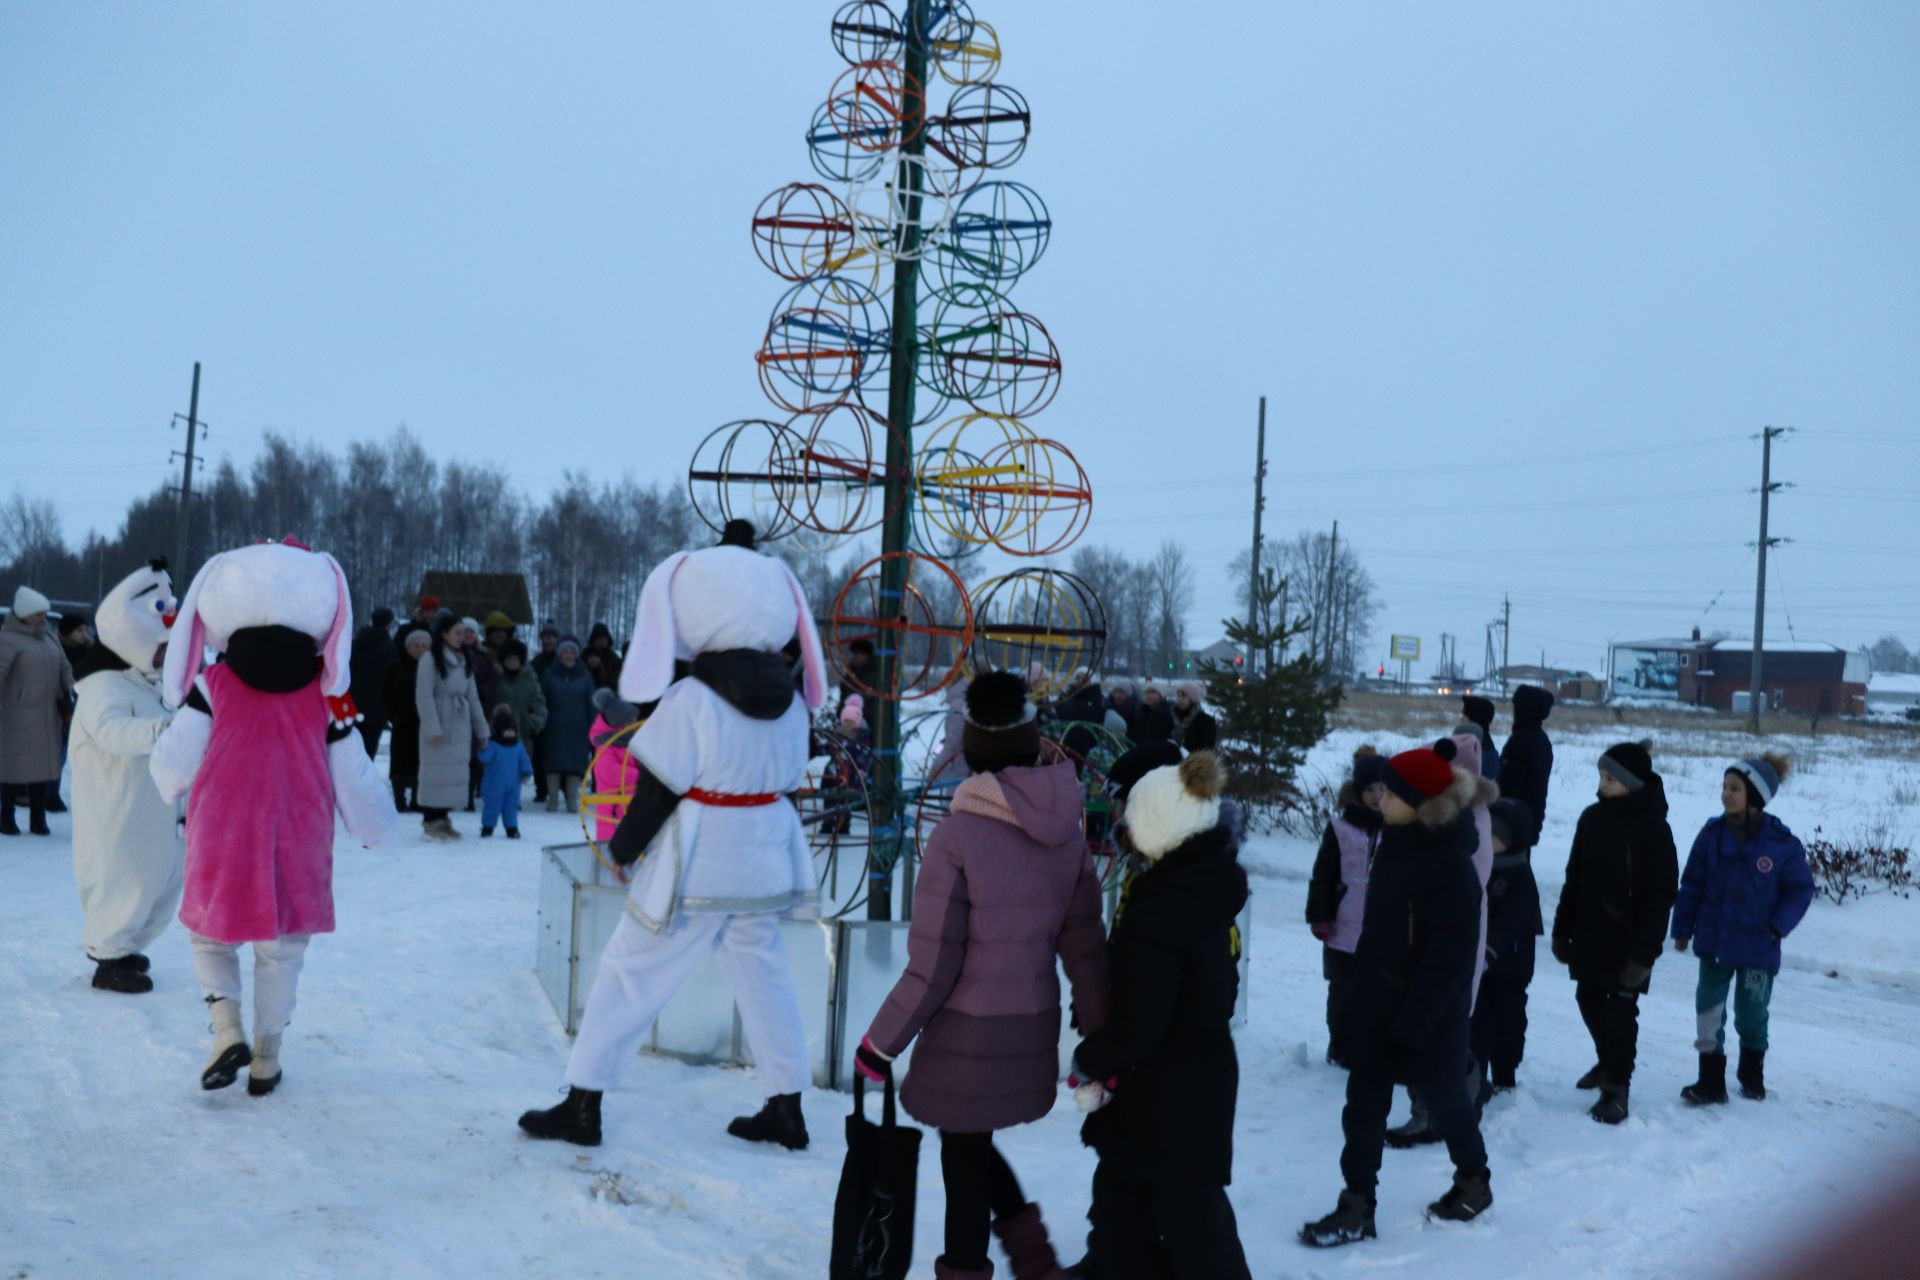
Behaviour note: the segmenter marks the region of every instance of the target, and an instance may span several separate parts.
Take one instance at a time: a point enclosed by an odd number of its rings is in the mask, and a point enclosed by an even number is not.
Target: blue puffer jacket
[[[1694,953],[1724,965],[1778,973],[1781,962],[1781,940],[1805,917],[1816,889],[1803,845],[1778,818],[1765,814],[1752,838],[1742,841],[1723,815],[1709,821],[1695,840],[1684,871],[1672,917],[1671,934],[1676,939],[1692,938]]]

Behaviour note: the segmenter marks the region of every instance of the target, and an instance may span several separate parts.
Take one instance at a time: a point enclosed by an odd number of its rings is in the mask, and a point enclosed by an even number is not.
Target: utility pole
[[[1771,481],[1770,470],[1771,445],[1774,438],[1784,434],[1792,428],[1768,426],[1761,434],[1763,445],[1762,483],[1760,489],[1760,519],[1757,549],[1757,576],[1755,617],[1750,676],[1749,732],[1756,735],[1760,732],[1761,723],[1766,575],[1767,551],[1776,540],[1770,540],[1768,531],[1770,494],[1781,486]]]
[[[1267,469],[1265,445],[1266,425],[1266,398],[1263,394],[1259,399],[1253,534],[1249,588],[1249,632],[1259,625],[1258,612],[1258,600],[1261,581],[1262,519],[1264,504],[1264,481]],[[1250,646],[1246,659],[1246,676],[1251,677],[1254,673],[1254,655]],[[1284,610],[1281,624],[1284,630]]]
[[[1322,611],[1323,669],[1331,673],[1334,645],[1331,610],[1333,598],[1333,584],[1337,570],[1338,534],[1338,520],[1333,521]]]
[[[1511,606],[1510,595],[1503,594],[1502,653],[1500,684],[1503,693],[1506,688],[1505,670],[1510,664],[1511,618]]]
[[[201,365],[197,360],[194,364],[187,425],[186,448],[184,454],[184,466],[176,528],[175,549],[172,567],[174,575],[183,575],[187,572],[193,472],[197,439],[201,430],[197,417],[197,407],[200,385]],[[186,582],[183,576],[179,581]]]

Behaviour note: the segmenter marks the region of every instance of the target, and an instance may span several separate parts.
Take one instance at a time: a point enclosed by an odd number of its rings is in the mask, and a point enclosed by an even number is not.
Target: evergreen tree
[[[1229,793],[1247,806],[1250,815],[1270,827],[1299,805],[1295,776],[1308,751],[1328,734],[1329,716],[1344,696],[1341,687],[1328,681],[1323,663],[1304,649],[1289,659],[1288,647],[1312,628],[1309,616],[1291,620],[1276,613],[1276,602],[1286,590],[1286,581],[1267,568],[1254,588],[1254,620],[1225,619],[1228,640],[1243,653],[1246,666],[1224,665],[1210,660],[1203,669],[1209,701],[1223,713],[1219,750],[1229,767]]]

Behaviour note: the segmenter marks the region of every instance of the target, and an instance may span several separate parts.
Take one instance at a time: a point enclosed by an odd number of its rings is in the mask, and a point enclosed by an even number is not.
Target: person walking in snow
[[[1203,751],[1148,773],[1130,789],[1125,806],[1125,840],[1144,862],[1110,941],[1114,1007],[1106,1024],[1086,1037],[1075,1053],[1076,1072],[1091,1082],[1092,1102],[1112,1094],[1087,1120],[1083,1136],[1100,1153],[1093,1200],[1100,1280],[1147,1280],[1160,1276],[1213,1280],[1247,1280],[1250,1275],[1228,1194],[1239,1071],[1230,1025],[1239,992],[1234,925],[1249,896],[1246,873],[1237,862],[1237,824],[1221,812],[1226,773],[1215,752]]]
[[[1493,785],[1454,764],[1457,747],[1452,738],[1391,757],[1386,771],[1385,832],[1373,863],[1355,966],[1355,991],[1346,1033],[1351,1059],[1342,1121],[1345,1140],[1341,1163],[1345,1186],[1332,1213],[1301,1228],[1302,1242],[1315,1247],[1339,1246],[1375,1236],[1375,1190],[1395,1083],[1417,1088],[1455,1166],[1453,1186],[1427,1210],[1430,1217],[1469,1222],[1493,1204],[1487,1156],[1468,1089],[1469,1015],[1480,926],[1480,884],[1472,860],[1478,839],[1472,811]]]
[[[163,800],[151,776],[148,758],[171,719],[156,683],[177,608],[164,558],[123,579],[108,593],[96,612],[100,640],[83,651],[76,673],[78,698],[70,751],[74,793],[73,850],[75,877],[84,915],[83,943],[95,966],[93,988],[132,994],[153,990],[145,949],[164,929],[178,907],[182,889],[184,846],[178,832],[179,806]]]
[[[466,806],[470,792],[470,765],[476,750],[488,740],[489,724],[481,705],[467,651],[470,633],[463,621],[444,609],[436,616],[429,652],[418,661],[412,698],[419,718],[419,776],[416,797],[426,839],[442,843],[460,838],[452,823],[451,810]]]
[[[50,601],[41,593],[23,585],[15,592],[11,611],[0,623],[0,835],[19,836],[15,807],[23,799],[29,808],[29,832],[39,836],[51,835],[46,816],[59,787],[65,709],[70,707],[75,684],[72,668],[64,649],[47,624]]]
[[[397,818],[354,730],[357,717],[348,693],[351,610],[345,577],[334,558],[287,542],[259,544],[215,555],[201,567],[182,602],[162,673],[165,701],[179,711],[154,746],[149,767],[163,803],[188,797],[182,922],[191,931],[194,968],[208,1006],[215,1039],[200,1082],[207,1091],[227,1087],[249,1066],[248,1093],[262,1097],[281,1084],[281,1037],[294,1011],[299,974],[311,936],[333,931],[332,858],[336,809],[350,834],[375,849],[393,842]],[[255,1038],[249,1047],[239,1003],[242,992],[239,946],[253,947]],[[224,659],[201,673],[209,643]]]
[[[780,934],[782,916],[818,910],[811,851],[790,796],[806,784],[810,715],[826,698],[826,673],[819,638],[800,582],[782,562],[740,547],[721,546],[674,554],[651,572],[643,588],[620,694],[635,706],[658,705],[627,745],[639,772],[633,799],[610,843],[609,854],[623,867],[639,863],[621,920],[607,943],[567,1068],[568,1095],[557,1107],[523,1114],[518,1123],[530,1136],[592,1146],[601,1142],[601,1099],[631,1064],[661,1009],[704,957],[715,953],[731,984],[767,1102],[759,1114],[734,1120],[727,1131],[735,1137],[802,1150],[809,1143],[800,1096],[812,1081],[804,1026]],[[799,691],[783,649],[798,635],[802,677]],[[691,654],[691,675],[676,682],[676,656]]]
[[[1083,793],[1071,764],[1043,764],[1040,728],[1026,682],[1010,671],[979,675],[967,691],[964,751],[971,774],[955,791],[950,814],[933,831],[923,857],[909,936],[907,966],[859,1044],[855,1066],[867,1079],[886,1080],[898,1055],[916,1045],[900,1098],[908,1114],[939,1130],[948,1209],[943,1253],[934,1262],[938,1280],[985,1280],[994,1273],[988,1255],[990,1231],[1000,1237],[1017,1280],[1054,1280],[1063,1274],[1043,1222],[994,1142],[995,1132],[1042,1119],[1056,1100],[1061,1010],[1055,958],[1066,968],[1079,1026],[1095,1035],[1108,1023],[1110,998],[1107,950],[1101,923],[1098,877],[1081,828]],[[1102,1048],[1115,1063],[1130,1066],[1131,1043]]]
[[[1696,996],[1699,1079],[1681,1092],[1691,1106],[1727,1102],[1725,1028],[1730,992],[1740,1049],[1737,1077],[1743,1098],[1765,1099],[1764,1062],[1768,1046],[1768,1013],[1773,986],[1781,964],[1781,944],[1806,915],[1816,891],[1804,846],[1768,808],[1790,771],[1788,758],[1769,753],[1736,761],[1723,774],[1723,814],[1708,821],[1693,844],[1675,902],[1671,925],[1676,950],[1686,952],[1691,945],[1700,962]]]
[[[589,768],[591,757],[590,731],[594,715],[592,698],[597,686],[580,659],[581,645],[572,635],[561,638],[556,649],[556,660],[541,678],[541,688],[548,712],[541,738],[543,760],[547,781],[546,810],[554,813],[564,806],[569,813],[577,809],[579,783]]]
[[[1309,879],[1305,918],[1314,937],[1323,944],[1322,971],[1328,985],[1326,1013],[1329,1036],[1327,1062],[1345,1068],[1348,1058],[1341,1034],[1352,992],[1354,953],[1360,937],[1369,868],[1378,849],[1384,821],[1381,813],[1387,789],[1385,781],[1386,760],[1369,745],[1355,751],[1350,777],[1342,785],[1336,803],[1339,812],[1326,825]]]
[[[1485,952],[1485,966],[1471,1024],[1473,1056],[1481,1072],[1478,1097],[1517,1088],[1517,1069],[1524,1057],[1528,991],[1535,971],[1536,939],[1544,933],[1540,896],[1529,858],[1538,827],[1524,800],[1503,795],[1489,809],[1494,857],[1486,893],[1488,919]]]
[[[482,772],[480,791],[482,802],[481,837],[491,838],[495,824],[504,824],[507,839],[520,839],[519,808],[522,779],[532,776],[532,761],[521,742],[516,723],[509,708],[503,704],[496,708],[491,724],[490,740],[476,753]]]
[[[419,664],[431,649],[431,630],[408,622],[400,637],[401,654],[388,669],[382,684],[382,704],[390,718],[391,731],[389,774],[396,812],[416,812],[420,761],[420,719],[415,692]]]
[[[401,658],[401,650],[393,643],[393,611],[383,606],[374,610],[371,624],[354,636],[350,658],[351,680],[350,692],[362,716],[360,730],[369,758],[377,757],[378,745],[390,718],[384,687],[388,670]]]
[[[1555,702],[1554,694],[1544,689],[1523,684],[1513,694],[1513,726],[1501,754],[1499,772],[1501,793],[1522,799],[1544,825],[1554,756],[1551,742],[1544,728]]]
[[[1602,1094],[1589,1113],[1598,1122],[1618,1125],[1628,1117],[1630,1083],[1636,1059],[1639,999],[1649,991],[1651,974],[1664,944],[1679,872],[1662,777],[1654,770],[1647,743],[1622,743],[1609,748],[1599,759],[1599,800],[1583,812],[1577,825],[1552,932],[1554,958],[1567,965],[1576,984],[1576,1001],[1595,1047],[1597,1064],[1578,1081],[1579,1089],[1598,1088]]]

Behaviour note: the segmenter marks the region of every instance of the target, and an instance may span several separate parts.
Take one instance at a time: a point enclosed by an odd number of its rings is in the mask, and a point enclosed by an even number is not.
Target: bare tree
[[[61,531],[57,506],[48,498],[29,498],[23,487],[16,485],[14,493],[0,509],[0,563],[11,563],[16,580],[29,585],[46,580],[57,562],[67,554]]]
[[[1195,594],[1194,571],[1183,546],[1172,540],[1165,540],[1160,545],[1153,559],[1145,566],[1152,593],[1156,666],[1175,663],[1186,646],[1186,614],[1192,606]]]
[[[1343,540],[1335,552],[1330,534],[1323,532],[1304,532],[1277,547],[1278,568],[1290,587],[1290,613],[1310,618],[1309,650],[1326,660],[1329,673],[1337,677],[1357,669],[1383,604],[1373,582],[1355,550]],[[1248,556],[1234,562],[1239,566],[1237,582],[1244,583]]]
[[[1901,639],[1890,633],[1876,641],[1867,649],[1871,670],[1875,672],[1898,673],[1913,673],[1920,670],[1920,656],[1916,656]]]

